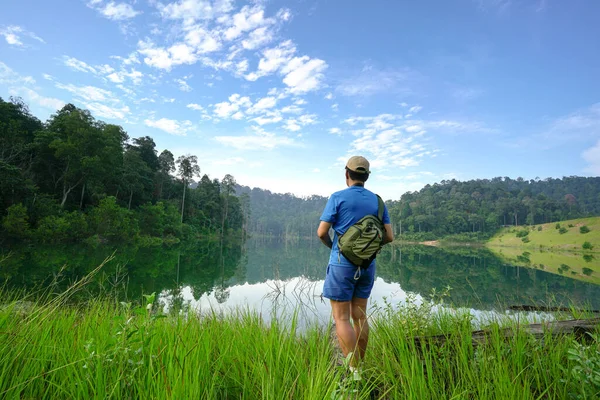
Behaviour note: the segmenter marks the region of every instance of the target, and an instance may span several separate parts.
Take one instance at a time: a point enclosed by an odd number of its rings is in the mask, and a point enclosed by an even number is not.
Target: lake
[[[239,307],[259,311],[267,321],[274,315],[289,314],[289,310],[297,310],[301,320],[328,323],[330,311],[328,301],[320,297],[329,250],[315,240],[295,241],[265,240],[256,238],[245,241],[230,241],[222,244],[218,241],[202,241],[170,248],[108,247],[93,248],[82,246],[22,247],[2,250],[2,254],[9,255],[0,265],[0,278],[11,287],[31,291],[37,288],[51,288],[55,293],[65,289],[71,283],[91,272],[108,257],[113,256],[87,286],[75,295],[74,302],[101,293],[114,293],[122,300],[141,300],[143,294],[158,293],[160,302],[167,311],[191,308],[202,311],[227,312]],[[378,258],[377,277],[372,296],[372,305],[403,302],[409,295],[417,300],[428,299],[433,290],[439,291],[450,286],[450,296],[445,302],[479,312],[493,311],[503,313],[510,305],[567,305],[571,302],[586,308],[600,309],[600,286],[573,278],[575,274],[554,274],[542,270],[511,265],[484,248],[463,247],[447,249],[422,246],[386,246]],[[587,260],[580,258],[581,265],[571,263],[570,271],[583,270]]]

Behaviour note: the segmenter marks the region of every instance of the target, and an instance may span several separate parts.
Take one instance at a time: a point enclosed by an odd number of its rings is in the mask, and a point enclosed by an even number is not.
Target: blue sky
[[[42,121],[67,102],[90,110],[97,119],[122,125],[131,137],[152,136],[160,150],[167,148],[176,155],[197,154],[202,172],[219,179],[230,172],[240,184],[302,195],[327,194],[344,187],[343,166],[349,155],[362,154],[372,162],[372,176],[367,186],[389,199],[444,179],[490,178],[497,176],[532,178],[600,175],[600,25],[596,23],[600,10],[599,1],[517,0],[379,1],[303,0],[246,2],[229,0],[53,0],[4,0],[0,17],[0,97],[21,96]]]

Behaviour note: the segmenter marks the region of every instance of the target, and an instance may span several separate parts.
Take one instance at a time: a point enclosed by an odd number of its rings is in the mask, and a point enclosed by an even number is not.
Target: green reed
[[[67,303],[69,293],[50,295],[34,302],[21,300],[26,297],[0,288],[0,394],[0,398],[19,399],[63,398],[68,399],[109,398],[122,399],[316,399],[347,398],[418,399],[594,399],[600,394],[600,342],[598,336],[590,336],[590,342],[582,346],[568,336],[555,337],[549,334],[539,341],[517,329],[516,320],[508,318],[487,325],[491,333],[486,344],[472,346],[473,316],[467,311],[447,307],[433,312],[434,304],[429,302],[418,303],[412,299],[400,305],[384,304],[375,307],[368,353],[363,365],[363,381],[351,387],[358,390],[348,395],[340,385],[346,375],[344,367],[336,365],[336,350],[327,327],[312,326],[299,329],[295,314],[284,323],[274,319],[267,325],[256,312],[240,309],[224,315],[213,313],[198,315],[188,311],[163,314],[153,294],[136,304],[119,302],[108,296],[77,304]],[[413,338],[441,334],[446,336],[446,343],[417,346]],[[511,327],[514,335],[505,339],[502,327]]]

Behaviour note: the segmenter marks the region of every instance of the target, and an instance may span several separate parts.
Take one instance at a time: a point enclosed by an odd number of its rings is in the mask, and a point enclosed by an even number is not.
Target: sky
[[[402,194],[442,180],[505,177],[531,179],[552,177],[600,175],[600,42],[600,1],[518,0],[371,0],[268,0],[264,1],[204,0],[4,0],[0,17],[0,97],[20,96],[29,104],[32,113],[44,121],[68,102],[91,111],[96,119],[123,126],[131,137],[152,136],[159,152],[167,148],[177,156],[188,154],[197,155],[202,173],[218,179],[231,173],[239,184],[303,196],[317,194],[326,196],[345,187],[344,166],[349,156],[364,155],[371,163],[372,174],[366,186],[387,199],[399,199]]]

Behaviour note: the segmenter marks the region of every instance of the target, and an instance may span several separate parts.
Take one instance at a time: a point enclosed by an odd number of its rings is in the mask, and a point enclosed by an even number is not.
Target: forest
[[[89,111],[80,109],[71,104],[64,106],[43,123],[31,114],[27,106],[21,99],[11,98],[8,102],[0,98],[0,218],[2,227],[0,237],[5,240],[50,243],[88,241],[92,243],[142,241],[150,244],[175,243],[183,239],[209,235],[242,233],[249,214],[248,196],[235,196],[236,183],[233,176],[227,175],[220,181],[201,174],[196,156],[187,154],[177,158],[167,149],[158,154],[155,143],[151,137],[130,138],[122,127],[96,120]]]
[[[238,185],[233,176],[227,175],[220,181],[201,174],[197,157],[189,154],[177,158],[167,149],[158,154],[152,137],[130,138],[122,127],[96,120],[89,112],[69,104],[54,114],[44,123],[32,116],[23,100],[12,98],[8,102],[0,99],[0,238],[7,240],[30,240],[40,242],[115,242],[146,241],[153,244],[167,243],[205,235],[250,233],[261,236],[292,238],[313,237],[327,198],[320,196],[301,197]],[[406,240],[432,240],[451,236],[456,240],[486,239],[504,225],[532,225],[583,217],[600,215],[600,177],[573,177],[524,180],[499,177],[466,181],[448,180],[425,186],[421,191],[404,193],[400,199],[386,201],[396,236]]]
[[[407,192],[398,200],[386,200],[396,237],[407,240],[431,240],[448,237],[454,240],[469,240],[486,239],[495,233],[500,227],[510,225],[532,225],[590,216],[600,216],[600,177],[571,177],[528,180],[497,177],[496,178],[465,181],[450,180],[426,186],[418,192]],[[328,198],[317,196],[300,198],[290,194],[278,194],[256,188],[251,189],[243,186],[238,189],[238,193],[249,193],[252,212],[250,219],[250,231],[270,236],[289,237],[314,237],[319,218]]]

